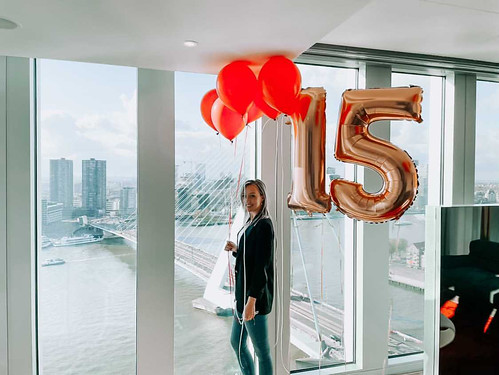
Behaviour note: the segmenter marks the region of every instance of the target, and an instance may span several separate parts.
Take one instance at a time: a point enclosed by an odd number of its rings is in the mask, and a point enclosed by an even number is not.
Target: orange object
[[[292,174],[292,188],[287,200],[289,208],[295,210],[303,210],[309,213],[328,213],[331,208],[331,200],[325,189],[325,157],[326,125],[325,109],[326,103],[326,91],[322,88],[308,88],[301,91],[301,97],[306,97],[309,103],[304,112],[300,113],[295,112],[292,117],[294,130],[294,160]]]
[[[374,170],[380,174],[384,181],[383,189],[378,193],[374,194],[366,193],[361,184],[341,179],[332,180],[330,190],[332,199],[338,210],[352,218],[369,222],[379,223],[400,218],[403,214],[412,204],[416,196],[418,187],[418,180],[417,171],[413,161],[408,153],[389,142],[373,136],[368,130],[370,124],[376,121],[385,120],[413,120],[422,123],[421,114],[422,89],[418,87],[401,87],[393,88],[354,90],[348,90],[344,92],[340,112],[335,151],[335,157],[340,161],[364,166]]]
[[[484,327],[484,333],[486,333],[491,323],[494,318],[497,311],[497,310],[498,309],[494,308],[489,316],[489,317]]]
[[[443,306],[441,308],[441,313],[445,316],[450,319],[455,316],[455,313],[457,309],[459,302],[459,296],[457,296],[452,299],[445,302]]]

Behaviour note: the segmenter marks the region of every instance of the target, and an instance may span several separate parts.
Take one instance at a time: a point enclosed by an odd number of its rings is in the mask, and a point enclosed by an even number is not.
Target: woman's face
[[[259,213],[262,207],[263,202],[263,198],[258,189],[256,185],[249,185],[245,187],[245,205],[248,212],[255,215]]]

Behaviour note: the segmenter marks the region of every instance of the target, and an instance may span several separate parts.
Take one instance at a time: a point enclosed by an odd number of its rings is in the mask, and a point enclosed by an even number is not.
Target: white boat
[[[65,263],[64,259],[60,258],[54,258],[52,259],[47,259],[42,263],[42,267],[49,266],[60,265]]]
[[[47,237],[42,235],[41,238],[41,246],[42,248],[46,248],[52,246],[52,241]]]
[[[103,240],[103,237],[95,236],[87,234],[86,234],[82,236],[68,237],[64,237],[59,240],[52,240],[52,242],[53,246],[58,247],[69,246],[73,246],[82,244],[86,244],[90,243],[99,242]]]

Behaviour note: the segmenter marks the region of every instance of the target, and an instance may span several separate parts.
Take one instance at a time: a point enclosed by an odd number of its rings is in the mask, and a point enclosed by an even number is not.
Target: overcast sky
[[[38,94],[40,113],[40,123],[42,166],[42,179],[46,181],[49,177],[49,159],[57,159],[62,157],[73,160],[73,169],[75,180],[81,179],[81,160],[92,158],[107,160],[107,175],[111,177],[120,176],[133,178],[136,174],[136,149],[137,133],[136,118],[137,96],[137,69],[125,67],[47,60],[39,60],[39,72],[40,82]]]
[[[49,60],[39,60],[40,85],[39,89],[42,168],[42,180],[48,180],[48,159],[65,157],[73,160],[75,180],[81,179],[81,159],[93,158],[107,160],[107,173],[109,177],[136,177],[137,126],[136,122],[137,90],[137,69],[133,68]],[[245,138],[244,134],[239,136],[237,144],[232,144],[209,128],[202,119],[199,108],[201,97],[216,86],[216,76],[177,72],[175,78],[176,160],[182,173],[193,169],[197,163],[206,163],[211,174],[238,170]],[[441,111],[442,91],[438,89],[444,81],[437,77],[395,74],[391,86],[420,85],[423,89],[423,124],[405,121],[394,122],[391,127],[391,142],[405,150],[422,165],[428,163],[428,151],[429,125],[431,121],[441,121]],[[476,180],[490,180],[499,182],[499,127],[496,119],[499,112],[499,84],[478,82],[477,95]],[[300,65],[304,87],[324,86],[327,93],[327,164],[336,168],[338,174],[343,175],[345,166],[334,159],[334,144],[341,94],[345,89],[355,88],[356,70]],[[247,153],[254,142],[250,128]]]

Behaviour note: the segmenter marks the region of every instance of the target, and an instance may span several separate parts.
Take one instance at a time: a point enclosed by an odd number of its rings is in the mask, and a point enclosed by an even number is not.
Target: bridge
[[[291,331],[291,343],[311,358],[304,358],[302,362],[317,363],[320,359],[322,365],[344,363],[343,342],[343,311],[335,307],[310,298],[297,290],[291,290],[290,309]],[[175,263],[208,284],[203,298],[193,301],[193,306],[214,312],[218,309],[230,309],[232,297],[228,289],[227,262],[227,255],[223,250],[218,257],[205,251],[199,247],[175,240]],[[136,212],[125,219],[116,217],[107,217],[88,221],[88,225],[116,236],[124,238],[133,244],[137,244],[136,231]],[[397,331],[390,331],[388,347],[390,355],[398,355],[422,351],[422,341]]]

